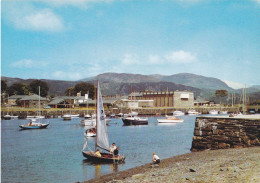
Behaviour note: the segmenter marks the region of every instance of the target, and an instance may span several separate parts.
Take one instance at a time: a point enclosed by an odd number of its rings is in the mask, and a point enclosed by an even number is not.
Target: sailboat
[[[131,90],[131,104],[130,108],[131,112],[130,113],[126,115],[125,113],[124,118],[122,118],[122,120],[125,126],[134,125],[148,125],[148,118],[141,118],[137,116],[138,114],[137,112],[133,111],[132,110],[132,87]]]
[[[19,125],[20,128],[25,129],[37,129],[48,128],[46,127],[50,124],[48,123],[44,124],[40,122],[40,118],[32,118],[28,124],[26,125]],[[40,85],[39,87],[39,105],[38,103],[39,107],[39,111],[38,112],[40,117]]]
[[[109,152],[109,142],[105,118],[105,114],[103,105],[101,92],[100,89],[99,82],[97,82],[97,99],[96,118],[97,123],[96,126],[96,136],[95,149],[96,151],[98,147],[104,150]],[[84,157],[91,161],[96,162],[112,163],[117,162],[124,162],[125,158],[125,156],[120,156],[122,155],[117,156],[113,156],[113,154],[102,152],[101,153],[101,157],[97,156],[94,151],[83,151],[86,149],[87,145],[87,137],[83,146],[82,153]]]

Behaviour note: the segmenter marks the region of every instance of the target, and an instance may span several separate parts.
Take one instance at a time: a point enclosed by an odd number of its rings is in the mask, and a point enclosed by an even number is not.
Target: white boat
[[[91,115],[87,114],[85,116],[84,114],[84,119],[91,119],[92,118]]]
[[[195,110],[189,110],[188,113],[188,115],[195,115],[202,114],[200,113]]]
[[[26,119],[44,119],[46,117],[44,116],[39,115],[37,116],[27,116]]]
[[[173,115],[176,116],[181,116],[185,115],[185,113],[181,111],[180,111],[177,110],[173,112]]]
[[[87,129],[84,134],[85,137],[96,137],[96,128],[89,128],[91,129]]]
[[[37,129],[48,128],[46,127],[50,124],[49,123],[45,123],[45,124],[40,122],[40,119],[43,119],[41,118],[42,116],[40,114],[40,85],[39,88],[39,105],[38,103],[39,107],[39,114],[37,119],[37,116],[29,120],[31,121],[26,125],[19,125],[20,128],[25,129]]]
[[[70,114],[65,114],[62,116],[63,120],[71,120],[72,118]]]
[[[81,119],[81,124],[84,126],[96,126],[96,119],[83,119],[82,121]]]
[[[92,118],[90,119],[85,119],[81,120],[81,124],[84,126],[96,126],[96,118]],[[109,123],[111,120],[112,119],[108,119],[106,118],[105,120],[107,125],[109,125]]]
[[[127,114],[124,114],[123,117],[125,118],[131,116],[138,116],[138,113],[134,111],[131,112]]]
[[[79,118],[80,115],[78,114],[71,114],[71,118]]]
[[[218,113],[218,111],[216,110],[211,110],[210,109],[209,114],[213,115],[217,115]]]
[[[163,118],[157,119],[158,123],[181,123],[185,121],[182,119],[177,118],[174,116],[167,116],[166,114],[165,118]]]
[[[7,114],[5,115],[4,116],[4,120],[11,120],[11,115]]]
[[[83,156],[89,160],[89,161],[101,163],[115,163],[124,162],[126,156],[122,155],[114,155],[110,153],[110,149],[108,135],[106,123],[105,118],[105,114],[102,100],[102,96],[100,90],[99,83],[97,83],[97,108],[96,112],[97,118],[96,134],[95,151],[92,151],[89,147],[90,151],[88,151],[84,150],[88,147],[87,142],[88,138],[85,138],[85,142],[83,146],[82,152]],[[108,152],[100,152],[101,156],[97,156],[95,153],[98,149],[99,148],[100,148]]]
[[[219,114],[228,114],[228,111],[219,111]]]

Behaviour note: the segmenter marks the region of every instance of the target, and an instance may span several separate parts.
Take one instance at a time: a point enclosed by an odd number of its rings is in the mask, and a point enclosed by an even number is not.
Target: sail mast
[[[130,110],[132,116],[132,86],[131,88],[131,101]]]
[[[99,86],[97,85],[99,85],[99,81],[97,80],[96,95],[96,136],[95,147],[95,151],[97,148],[97,144],[98,132],[97,134],[98,126],[98,120],[97,118],[98,116],[97,112],[98,108],[97,110],[98,106],[98,91],[97,91]]]
[[[39,105],[39,109],[38,114],[40,119],[40,85],[39,87],[39,97],[38,101]]]

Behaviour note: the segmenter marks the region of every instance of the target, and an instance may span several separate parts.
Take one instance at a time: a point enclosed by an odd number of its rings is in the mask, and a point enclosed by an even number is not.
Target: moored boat
[[[47,128],[49,124],[50,123],[43,124],[45,123],[41,123],[40,120],[43,118],[34,118],[30,119],[30,122],[26,125],[19,125],[20,128],[25,129],[40,129]],[[39,89],[39,105],[38,103],[39,107],[39,113],[38,111],[39,115],[37,116],[41,116],[40,113],[40,86]]]
[[[161,118],[157,119],[158,123],[181,123],[185,121],[182,119],[177,118],[174,116],[169,116],[167,115],[163,118]]]
[[[3,116],[4,120],[11,120],[11,115],[7,114],[8,115],[4,115],[4,118]]]
[[[45,124],[38,122],[37,123],[37,119],[31,119],[31,121],[26,125],[19,125],[20,128],[25,129],[40,129],[47,128],[49,124],[50,123]]]
[[[185,115],[185,113],[181,111],[176,110],[176,111],[173,112],[173,115],[176,116],[180,116]]]
[[[228,111],[219,111],[219,114],[228,114]]]
[[[188,113],[188,115],[196,115],[201,114],[195,110],[189,110]]]
[[[148,125],[148,118],[141,118],[137,116],[131,116],[129,117],[123,118],[122,120],[125,126],[134,125]]]
[[[65,114],[61,117],[63,117],[63,120],[68,121],[66,120],[71,120],[72,118],[70,114]]]
[[[211,110],[210,109],[209,114],[213,115],[217,115],[218,113],[218,111],[216,110]]]
[[[84,134],[86,138],[87,137],[96,137],[96,128],[89,128],[91,129],[87,129]]]

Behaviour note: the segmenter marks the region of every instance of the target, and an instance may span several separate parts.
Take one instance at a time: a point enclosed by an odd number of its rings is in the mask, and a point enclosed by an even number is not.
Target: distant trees
[[[68,95],[72,96],[76,96],[80,91],[81,95],[82,96],[83,96],[88,93],[89,93],[89,98],[94,98],[95,89],[94,85],[86,82],[82,82],[77,84],[73,87],[68,88],[65,92],[65,95],[70,96]]]
[[[8,94],[11,95],[25,95],[25,93],[24,89],[26,88],[26,84],[20,83],[15,83],[9,87],[8,90]]]
[[[44,82],[40,80],[35,80],[33,81],[29,84],[31,92],[37,94],[39,93],[39,85],[40,87],[40,94],[42,97],[46,97],[48,93],[49,89],[49,88],[46,82]]]
[[[220,98],[220,105],[221,103],[221,98],[226,97],[228,95],[228,91],[226,90],[216,90],[215,94],[216,96],[216,97]]]
[[[8,87],[7,88],[7,84],[6,81],[2,80],[1,81],[1,93],[5,93],[6,92]]]
[[[5,90],[9,96],[14,95],[28,95],[31,93],[39,94],[39,85],[40,87],[41,96],[43,97],[46,97],[48,93],[49,88],[46,82],[45,82],[38,80],[34,80],[28,85],[29,84],[19,83],[15,83],[8,87],[6,83],[2,81],[1,82],[2,87],[1,90],[2,94]],[[4,89],[3,87],[4,85]]]

